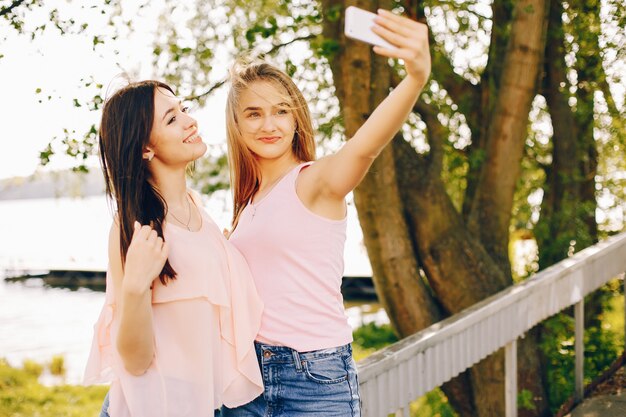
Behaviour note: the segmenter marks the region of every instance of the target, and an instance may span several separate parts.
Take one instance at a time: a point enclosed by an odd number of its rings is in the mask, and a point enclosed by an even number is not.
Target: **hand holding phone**
[[[372,31],[372,27],[377,24],[373,21],[377,16],[376,14],[350,5],[345,12],[345,27],[344,32],[347,37],[374,45],[383,47],[389,49],[397,49],[396,47]]]
[[[351,6],[346,9],[345,16],[345,36],[375,45],[373,51],[378,55],[389,58],[402,60],[408,76],[421,84],[425,84],[430,74],[431,64],[428,37],[428,27],[424,24],[403,16],[397,15],[387,10],[379,9],[376,14]]]

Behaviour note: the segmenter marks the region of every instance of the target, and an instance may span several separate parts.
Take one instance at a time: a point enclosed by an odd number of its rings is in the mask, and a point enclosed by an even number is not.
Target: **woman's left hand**
[[[387,10],[379,9],[378,15],[374,20],[376,25],[371,29],[377,34],[390,43],[397,47],[397,49],[391,49],[378,46],[374,46],[374,52],[382,56],[399,59],[403,60],[407,72],[407,76],[413,78],[423,87],[426,83],[431,71],[431,62],[428,38],[428,28],[426,25],[405,17],[399,16]]]

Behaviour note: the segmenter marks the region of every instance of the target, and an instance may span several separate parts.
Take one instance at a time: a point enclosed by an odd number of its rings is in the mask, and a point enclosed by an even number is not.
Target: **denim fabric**
[[[109,394],[107,391],[107,393],[103,402],[103,403],[99,417],[110,417],[108,413],[109,401]],[[216,409],[214,413],[214,417],[220,417],[221,413],[220,409]]]
[[[271,346],[255,342],[255,346],[264,384],[264,393],[248,404],[232,409],[222,407],[222,417],[360,417],[360,400],[356,370],[350,345],[302,353],[286,347],[278,346]]]
[[[108,391],[103,402],[99,417],[110,417],[108,413],[109,401],[109,394]]]

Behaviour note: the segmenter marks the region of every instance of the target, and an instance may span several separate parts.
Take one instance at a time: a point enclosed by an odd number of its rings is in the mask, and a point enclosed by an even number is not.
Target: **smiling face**
[[[197,121],[187,113],[187,107],[171,92],[163,88],[156,88],[154,94],[154,119],[149,144],[144,153],[144,158],[152,159],[151,164],[155,165],[160,164],[172,166],[180,165],[184,166],[204,155],[207,147],[198,133]]]
[[[293,112],[293,106],[285,89],[275,83],[264,81],[254,81],[242,93],[238,103],[237,120],[243,143],[259,160],[267,159],[288,158],[296,159],[292,151],[292,145],[296,124]]]

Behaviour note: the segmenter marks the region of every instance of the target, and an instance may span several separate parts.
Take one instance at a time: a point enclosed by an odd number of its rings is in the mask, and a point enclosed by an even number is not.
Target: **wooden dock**
[[[87,288],[99,291],[104,291],[106,280],[106,270],[103,268],[74,265],[65,265],[62,267],[53,268],[42,265],[33,265],[33,266],[15,268],[4,268],[4,274],[5,280],[14,282],[34,278],[39,278],[43,280],[45,284],[54,287],[71,288],[69,289]],[[343,276],[341,291],[345,299],[350,300],[376,300],[377,298],[372,278],[367,276]]]

